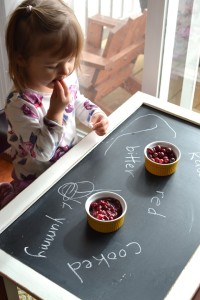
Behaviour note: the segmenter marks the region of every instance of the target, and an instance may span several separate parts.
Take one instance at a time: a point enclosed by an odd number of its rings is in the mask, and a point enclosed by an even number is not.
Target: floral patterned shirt
[[[63,122],[62,126],[46,118],[46,114],[49,107],[51,93],[44,93],[38,92],[28,89],[22,93],[16,92],[11,92],[8,97],[5,110],[9,125],[8,132],[8,141],[11,146],[11,152],[13,163],[15,176],[21,180],[31,180],[36,178],[47,169],[50,165],[56,161],[73,146],[77,143],[78,139],[77,140],[75,117],[79,119],[84,125],[89,126],[91,116],[96,112],[101,111],[98,107],[89,100],[80,94],[78,81],[75,71],[70,76],[66,78],[66,82],[71,93],[71,102],[65,109],[63,116]]]

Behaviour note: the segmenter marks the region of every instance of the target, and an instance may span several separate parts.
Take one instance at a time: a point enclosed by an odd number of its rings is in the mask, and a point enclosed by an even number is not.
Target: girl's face
[[[75,63],[75,57],[69,58],[62,58],[60,59],[49,54],[45,52],[39,56],[34,56],[29,58],[27,62],[25,63],[27,79],[27,87],[36,91],[43,92],[52,92],[54,86],[54,82],[57,80],[62,79],[68,76],[73,72]]]

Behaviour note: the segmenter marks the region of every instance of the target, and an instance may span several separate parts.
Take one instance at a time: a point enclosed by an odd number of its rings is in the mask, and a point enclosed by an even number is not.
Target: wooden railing
[[[127,1],[123,0],[72,0],[66,0],[66,1],[73,9],[76,15],[80,22],[84,32],[86,31],[88,17],[93,16],[97,14],[100,14],[105,16],[109,16],[114,18],[123,19],[131,15],[136,14],[141,11],[141,6],[143,6],[143,2],[147,3],[145,2],[148,0],[131,0]]]

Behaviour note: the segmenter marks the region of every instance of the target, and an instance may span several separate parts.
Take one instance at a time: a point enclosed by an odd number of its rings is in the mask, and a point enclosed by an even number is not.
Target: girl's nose
[[[66,76],[69,75],[70,71],[69,66],[68,64],[63,64],[60,68],[59,72],[62,76]]]

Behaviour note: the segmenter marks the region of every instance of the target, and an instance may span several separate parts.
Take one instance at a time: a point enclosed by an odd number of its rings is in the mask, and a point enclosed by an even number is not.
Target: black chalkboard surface
[[[139,109],[105,139],[90,153],[47,192],[28,210],[0,235],[0,248],[78,297],[87,300],[113,299],[140,300],[150,300],[163,299],[200,243],[200,141],[199,127],[144,105]],[[128,208],[125,222],[121,229],[114,233],[108,234],[101,234],[94,231],[87,226],[84,207],[87,196],[99,190],[108,190],[117,192],[126,199]],[[144,147],[149,143],[156,140],[166,140],[175,144],[180,148],[182,155],[177,171],[169,177],[157,177],[147,172],[144,167]]]

